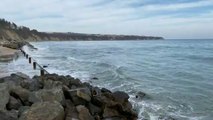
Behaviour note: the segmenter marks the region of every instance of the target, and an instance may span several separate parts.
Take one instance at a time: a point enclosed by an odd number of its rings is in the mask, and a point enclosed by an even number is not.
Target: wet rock
[[[64,93],[66,97],[66,98],[71,99],[75,106],[78,105],[85,105],[87,101],[86,101],[83,99],[77,96],[77,90],[75,89],[76,90],[72,90],[64,91]]]
[[[75,105],[85,105],[87,101],[88,102],[91,101],[91,93],[89,89],[87,88],[80,88],[76,89],[72,89],[65,92],[66,96],[69,96],[72,100]]]
[[[95,115],[100,114],[102,113],[102,109],[100,107],[96,106],[91,103],[88,103],[87,107],[89,110],[91,114],[91,115]]]
[[[18,116],[19,118],[22,114],[23,113],[29,109],[31,107],[27,106],[21,106],[18,111]]]
[[[19,72],[16,73],[12,74],[11,73],[11,77],[19,77],[23,79],[31,79],[29,76],[23,73]]]
[[[9,101],[7,105],[7,109],[10,110],[14,109],[17,110],[22,106],[22,104],[20,100],[18,99],[16,99],[12,96],[10,96]]]
[[[62,88],[63,84],[63,83],[59,81],[45,80],[44,83],[44,89],[49,89],[58,88]]]
[[[18,120],[18,117],[16,117],[15,113],[12,113],[13,111],[11,113],[7,112],[3,111],[5,112],[1,111],[0,112],[0,119],[3,120]]]
[[[112,94],[115,99],[115,101],[122,103],[128,101],[129,97],[130,96],[126,93],[121,91],[117,91]]]
[[[77,87],[82,87],[83,86],[82,82],[78,79],[69,79],[70,81],[69,86],[73,86],[73,85]]]
[[[136,98],[141,99],[143,99],[144,98],[146,94],[143,92],[139,92],[136,94]]]
[[[111,91],[105,88],[103,88],[102,87],[101,92],[106,93],[106,92],[111,93],[113,93]]]
[[[97,87],[93,87],[92,90],[92,96],[102,95],[101,94],[101,89]]]
[[[176,119],[170,116],[162,115],[157,119],[160,120],[176,120]]]
[[[62,104],[63,105],[65,105],[65,99],[62,89],[58,88],[54,88],[56,89],[42,89],[38,91],[33,92],[30,94],[29,101],[33,103],[40,102],[49,101],[51,102],[56,101]]]
[[[94,80],[98,80],[98,78],[96,77],[91,78]]]
[[[30,78],[26,75],[22,73],[18,72],[20,73],[16,73],[12,74],[11,75],[6,77],[0,78],[0,83],[4,83],[3,82],[11,84],[11,83],[16,85],[20,85],[21,82],[25,80],[30,80]]]
[[[56,102],[39,102],[41,103],[36,103],[31,106],[30,109],[29,109],[22,114],[19,120],[64,120],[64,110],[62,106],[61,107],[60,103]]]
[[[0,83],[0,111],[3,110],[7,109],[6,108],[6,105],[9,101],[9,97],[10,97],[9,93],[8,84],[4,83]]]
[[[76,107],[77,110],[79,114],[79,119],[82,120],[95,120],[89,112],[89,110],[84,106],[80,105]]]
[[[19,86],[18,86],[14,88],[13,88],[10,93],[11,95],[12,96],[16,98],[16,99],[20,99],[22,103],[23,104],[28,106],[29,105],[30,105],[29,101],[28,101],[30,93],[30,91]]]
[[[66,100],[65,117],[66,115],[65,120],[78,120],[79,118],[78,117],[78,113],[75,106],[74,105],[70,100]]]
[[[105,118],[118,117],[119,116],[119,112],[117,110],[106,107],[104,110],[103,117]]]
[[[87,88],[80,88],[82,89],[77,89],[77,96],[89,102],[90,100],[91,102],[91,91]]]

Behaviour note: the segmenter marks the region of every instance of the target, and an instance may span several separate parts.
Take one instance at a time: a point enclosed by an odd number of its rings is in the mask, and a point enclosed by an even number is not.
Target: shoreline
[[[1,46],[0,47],[0,62],[7,62],[11,61],[16,58],[18,57],[19,50],[9,48]]]
[[[22,73],[16,73],[0,79],[0,92],[3,94],[0,94],[0,117],[5,119],[16,120],[18,119],[23,120],[34,120],[32,119],[41,120],[74,120],[72,119],[81,120],[137,120],[138,116],[136,111],[133,109],[132,105],[129,100],[130,96],[126,93],[121,91],[117,91],[113,92],[105,88],[101,88],[93,86],[86,82],[83,82],[76,78],[69,76],[70,75],[65,76],[54,74],[46,74],[42,76],[35,76],[32,78]]]

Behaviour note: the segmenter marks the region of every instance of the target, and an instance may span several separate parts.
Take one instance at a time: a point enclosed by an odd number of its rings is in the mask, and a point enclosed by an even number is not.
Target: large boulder
[[[75,106],[70,100],[66,100],[65,116],[65,120],[79,120],[78,113]]]
[[[9,101],[10,94],[9,93],[8,84],[6,83],[0,83],[0,111],[3,110],[7,109],[6,108],[6,105]]]
[[[117,110],[106,107],[104,110],[103,117],[105,118],[118,117],[120,115],[118,111]]]
[[[60,81],[46,80],[43,81],[44,85],[43,84],[45,90],[46,89],[50,89],[57,88],[61,88],[62,90],[63,83]]]
[[[42,89],[38,91],[33,92],[30,94],[29,101],[33,103],[40,102],[48,101],[53,102],[51,101],[56,101],[62,104],[63,106],[65,103],[65,99],[62,89],[58,88],[54,88],[56,89]]]
[[[115,101],[120,102],[120,103],[127,102],[129,98],[129,95],[126,93],[121,91],[117,91],[112,94],[115,99]]]
[[[11,112],[6,111],[2,112],[4,111],[0,111],[0,120],[18,120],[18,115],[17,117],[18,113],[17,115],[16,111],[9,111]]]
[[[79,88],[77,89],[73,89],[65,91],[65,94],[72,100],[75,105],[84,105],[88,102],[91,101],[91,91],[87,88]]]
[[[88,109],[84,106],[82,105],[78,105],[76,108],[79,114],[79,119],[82,120],[95,120],[91,114],[90,114]]]
[[[22,106],[22,104],[20,100],[15,98],[12,96],[10,96],[9,101],[7,105],[7,109],[10,110],[14,109],[17,110]]]
[[[38,102],[40,103],[36,103],[31,106],[30,109],[27,110],[23,112],[19,120],[64,120],[64,110],[62,106],[61,107],[60,103],[56,102]]]
[[[22,104],[27,105],[27,106],[32,104],[29,103],[29,99],[30,91],[26,89],[19,86],[18,86],[14,88],[10,91],[11,96],[15,97],[16,98],[21,100]]]

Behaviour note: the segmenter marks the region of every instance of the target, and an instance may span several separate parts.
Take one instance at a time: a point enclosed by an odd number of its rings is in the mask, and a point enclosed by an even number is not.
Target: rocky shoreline
[[[74,78],[70,76],[60,76],[56,74],[47,74],[43,76],[35,76],[31,78],[26,75],[22,73],[16,73],[0,79],[0,116],[1,120],[137,120],[137,113],[133,109],[131,104],[128,99],[129,99],[129,95],[124,92],[120,91],[112,92],[105,88],[100,88],[92,86],[88,83],[83,83],[78,79]]]

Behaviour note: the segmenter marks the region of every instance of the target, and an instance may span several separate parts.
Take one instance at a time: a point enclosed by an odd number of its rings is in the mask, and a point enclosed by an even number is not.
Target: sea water
[[[146,119],[156,120],[161,119],[168,119],[173,118],[181,120],[213,120],[213,40],[148,40],[140,41],[134,40],[136,41],[80,41],[46,42],[31,42],[39,50],[33,50],[26,47],[24,48],[36,61],[42,65],[47,65],[47,72],[65,75],[71,75],[80,79],[85,82],[89,82],[95,86],[104,87],[114,91],[126,91],[130,96],[130,100],[134,108],[139,113],[139,120]],[[39,70],[32,70],[32,65],[29,65],[27,60],[22,56],[17,60],[7,63],[0,63],[1,68],[8,73],[19,71],[23,72],[31,76],[39,74]],[[146,95],[142,100],[135,97],[136,93],[140,91],[146,93]],[[99,79],[91,79],[95,77]]]

